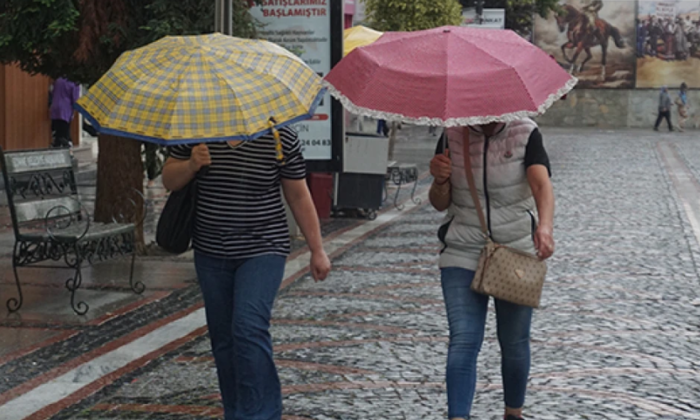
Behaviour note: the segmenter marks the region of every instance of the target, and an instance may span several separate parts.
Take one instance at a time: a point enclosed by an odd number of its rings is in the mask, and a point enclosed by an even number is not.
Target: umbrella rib
[[[219,69],[214,66],[211,66],[207,61],[206,65],[217,78],[218,79],[231,88],[231,91],[234,92],[232,95],[234,99],[234,101],[238,107],[238,109],[244,109],[244,107],[237,95],[235,95],[235,91],[235,86],[232,86],[228,79],[221,75]],[[253,133],[253,132],[248,125],[249,122],[244,117],[243,122],[246,128],[246,133]],[[245,67],[239,65],[238,63],[234,62],[233,65],[238,67],[245,68]]]
[[[115,117],[113,117],[115,110],[119,109],[128,97],[129,96],[121,95],[116,99],[111,113],[106,115],[105,122],[107,127],[114,125],[109,122]],[[129,85],[129,89],[124,91],[124,93],[128,93],[138,86],[139,84],[143,83],[144,78],[150,77],[154,76],[153,72],[148,72],[144,71],[144,75],[134,80],[133,84]],[[171,66],[176,65],[177,61],[173,61],[175,62],[171,62]],[[126,61],[123,66],[126,67],[130,64]],[[139,61],[134,62],[139,64]],[[163,70],[162,68],[157,70]],[[143,59],[143,57],[140,58]]]
[[[267,81],[273,82],[277,82],[281,83],[285,87],[288,92],[293,92],[292,88],[288,86],[287,81],[271,73],[265,73],[254,67],[246,66],[242,65],[239,63],[234,62],[233,65],[245,70],[257,73],[259,77]],[[213,69],[213,72],[217,74],[217,77],[221,79],[232,88],[233,88],[227,79],[219,75],[220,69]],[[296,102],[303,106],[304,104],[297,100]],[[244,105],[239,102],[239,105],[242,109]],[[274,117],[274,115],[270,115],[269,117]],[[238,98],[235,99],[238,101]],[[252,132],[252,130],[248,132]]]
[[[517,76],[518,80],[523,87],[527,93],[530,99],[531,104],[536,107],[538,107],[530,91],[519,73],[515,67],[501,59],[495,56],[485,49],[479,46],[474,43],[469,43],[474,47],[482,51],[494,59],[501,63],[506,67],[513,71]]]
[[[168,129],[171,133],[167,137],[172,138],[172,128],[175,123],[175,119],[177,118],[176,111],[181,100],[181,95],[182,89],[179,89],[183,83],[184,77],[188,74],[188,70],[192,67],[193,63],[192,57],[196,54],[200,52],[197,50],[192,50],[187,56],[186,65],[183,71],[179,75],[177,81],[177,89],[175,90],[176,94],[175,100],[173,102],[174,104],[171,110],[170,123]]]
[[[363,85],[361,89],[358,93],[358,97],[362,95],[370,88],[369,84],[363,84]],[[372,59],[374,66],[372,73],[373,74],[378,70],[380,66],[379,65],[370,54],[370,56],[367,56]],[[364,49],[357,49],[356,55],[364,53]],[[328,82],[327,81],[327,84],[334,88],[332,89],[340,93],[340,91],[336,89],[333,85]],[[371,80],[372,79],[368,77],[368,79],[370,79]]]

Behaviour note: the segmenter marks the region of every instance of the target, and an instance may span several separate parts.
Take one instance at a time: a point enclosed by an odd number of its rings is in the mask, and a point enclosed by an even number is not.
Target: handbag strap
[[[463,146],[464,168],[469,186],[470,192],[477,211],[483,234],[488,238],[490,237],[485,215],[481,205],[476,186],[472,169],[470,151],[470,129],[466,125],[463,129]]]

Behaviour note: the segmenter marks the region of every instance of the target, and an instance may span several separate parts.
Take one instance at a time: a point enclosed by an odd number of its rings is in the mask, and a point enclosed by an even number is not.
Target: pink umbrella
[[[511,121],[541,114],[576,85],[577,80],[565,71],[543,51],[509,30],[489,30],[461,27],[442,27],[430,30],[411,32],[387,32],[373,44],[355,49],[326,76],[325,82],[331,92],[350,112],[382,119],[416,124],[449,127]]]

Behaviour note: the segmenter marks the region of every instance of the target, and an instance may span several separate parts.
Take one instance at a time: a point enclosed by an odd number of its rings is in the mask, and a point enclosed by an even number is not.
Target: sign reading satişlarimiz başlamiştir
[[[251,8],[251,14],[264,25],[259,31],[260,37],[264,39],[282,46],[298,56],[323,78],[332,68],[331,43],[331,19],[330,0],[263,0],[262,4]],[[298,132],[303,148],[304,157],[308,160],[330,160],[332,152],[332,119],[330,94],[326,94],[312,119],[295,124],[294,127]]]

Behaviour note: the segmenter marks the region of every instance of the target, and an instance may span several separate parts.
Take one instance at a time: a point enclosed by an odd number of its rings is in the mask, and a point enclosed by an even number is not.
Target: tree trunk
[[[136,242],[137,252],[142,255],[145,251],[145,245],[142,221],[144,217],[143,186],[143,166],[141,154],[141,143],[130,139],[107,135],[100,135],[98,139],[99,148],[97,178],[97,187],[95,209],[95,222],[110,223],[114,221],[137,223],[136,232]]]
[[[388,158],[389,162],[393,161],[394,159],[394,152],[395,146],[398,127],[398,124],[395,122],[391,122],[391,127],[389,133],[389,143]]]

